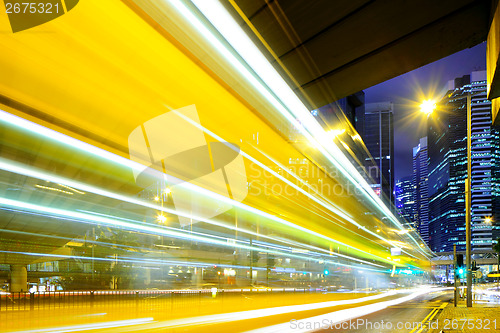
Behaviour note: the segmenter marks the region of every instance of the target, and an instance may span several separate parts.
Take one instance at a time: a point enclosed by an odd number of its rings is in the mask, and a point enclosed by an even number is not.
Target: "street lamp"
[[[471,246],[472,242],[471,237],[472,232],[471,229],[471,135],[472,131],[471,129],[472,125],[471,116],[471,97],[478,93],[473,94],[469,91],[466,96],[458,97],[453,100],[467,99],[466,103],[467,107],[467,177],[465,181],[465,195],[466,227],[465,225],[466,233],[466,274],[467,296],[467,307],[472,307],[472,266],[471,268],[472,261]],[[436,108],[436,103],[431,100],[424,100],[420,107],[421,111],[429,116]]]
[[[425,100],[421,103],[420,108],[421,112],[425,113],[426,115],[430,115],[436,108],[436,102],[432,100]]]
[[[471,92],[469,91],[466,97],[467,109],[467,178],[465,184],[466,217],[466,278],[467,292],[466,299],[467,307],[472,307],[472,266],[471,268],[472,261],[471,246],[472,242],[471,235],[472,234],[471,227],[471,181],[472,177],[471,170],[471,137],[472,133],[471,108]]]
[[[157,216],[157,220],[161,223],[165,223],[167,219],[167,217],[165,215],[161,214],[160,214]]]

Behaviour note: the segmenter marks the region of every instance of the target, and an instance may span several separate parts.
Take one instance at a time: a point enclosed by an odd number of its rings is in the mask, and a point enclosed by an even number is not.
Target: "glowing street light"
[[[492,220],[492,218],[490,217],[486,217],[484,221],[486,224],[491,224]]]
[[[435,101],[431,100],[425,100],[421,103],[420,108],[421,112],[422,112],[428,115],[432,114],[432,112],[436,109],[436,105]]]
[[[162,192],[166,195],[167,195],[171,193],[171,189],[167,188]]]
[[[161,223],[165,223],[167,219],[165,215],[161,214],[157,216],[157,220]]]

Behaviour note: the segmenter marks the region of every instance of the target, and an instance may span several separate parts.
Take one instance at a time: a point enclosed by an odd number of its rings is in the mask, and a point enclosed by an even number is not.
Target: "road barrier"
[[[105,290],[83,291],[61,291],[0,293],[0,312],[9,311],[30,311],[61,308],[76,307],[111,306],[132,305],[134,302],[137,307],[146,306],[151,307],[168,305],[178,307],[189,306],[193,303],[205,299],[210,299],[214,298],[214,290],[210,289],[199,289],[195,290]],[[249,295],[270,295],[276,293],[285,294],[302,293],[321,293],[327,290],[320,288],[241,288],[239,289],[217,289],[215,293],[215,298],[219,299]]]

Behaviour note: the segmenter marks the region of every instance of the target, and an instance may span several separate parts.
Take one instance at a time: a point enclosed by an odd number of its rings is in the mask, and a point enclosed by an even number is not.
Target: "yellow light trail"
[[[132,169],[143,170],[143,165],[132,161],[117,155],[63,134],[0,110],[0,121],[5,122],[10,124],[43,136],[90,154],[103,158],[109,161]],[[363,256],[375,257],[380,261],[395,264],[392,262],[388,262],[386,258],[368,253],[350,245],[313,231],[268,213],[259,210],[255,208],[202,188],[187,182],[185,182],[179,185],[203,195],[217,199],[247,211],[261,216],[316,237],[344,246],[355,252],[361,252]],[[172,210],[156,205],[143,202],[139,200],[135,200],[138,204],[174,214],[205,221],[207,220],[199,217]],[[90,187],[83,184],[78,184],[74,182],[64,181],[54,177],[52,181],[56,183],[62,183],[88,192],[92,192]],[[104,196],[119,198],[119,200],[128,201],[124,196],[109,193]],[[159,179],[163,179],[164,174],[158,171],[152,171]],[[35,178],[44,179],[48,179],[46,175],[41,174]],[[9,169],[8,165],[2,163],[5,170]],[[97,194],[104,193],[98,190],[99,193],[93,192]]]
[[[217,49],[228,61],[232,65],[287,119],[326,157],[333,163],[351,183],[360,189],[362,193],[374,203],[376,207],[396,225],[399,229],[404,230],[403,226],[375,193],[364,179],[334,143],[330,139],[325,131],[316,121],[307,109],[247,36],[231,16],[219,2],[210,0],[192,0],[198,8],[265,83],[265,88],[233,55],[181,1],[175,0],[168,1],[197,29],[199,33]],[[425,256],[430,256],[418,247],[414,248]],[[418,241],[409,235],[413,242],[418,245]],[[270,94],[269,90],[275,94]],[[273,96],[278,96],[279,100]]]
[[[349,222],[360,229],[386,242],[394,247],[398,246],[394,242],[385,238],[378,234],[379,230],[375,233],[365,228],[346,213],[341,210],[337,207],[329,200],[323,197],[319,198],[313,196],[303,189],[282,176],[278,173],[243,151],[239,150],[241,154],[258,165],[265,170],[288,185],[293,187],[293,188],[340,217],[341,218]],[[227,146],[235,150],[237,149],[221,137],[187,117],[179,113],[174,110],[173,112],[177,113],[179,117],[183,118],[184,120],[221,142],[225,142]],[[280,167],[295,178],[310,187],[310,185],[306,183],[296,175],[289,170],[284,166],[269,156],[262,152],[260,152],[278,166]],[[415,256],[405,251],[406,254],[416,258]],[[371,242],[374,241],[360,235]]]
[[[84,190],[88,192],[122,201],[131,203],[173,214],[182,214],[184,213],[159,206],[146,201],[140,200],[115,193],[70,180],[44,173],[21,166],[14,165],[13,163],[2,158],[0,158],[0,169],[19,174],[40,179],[47,180],[54,182],[68,184],[69,186]],[[261,234],[245,229],[217,222],[214,220],[207,220],[194,215],[186,214],[184,216],[195,219],[218,226],[267,239],[279,242],[292,244],[297,246],[304,247],[328,254],[332,254],[328,250],[319,248],[308,244],[298,243]],[[379,265],[354,257],[338,253],[333,253],[333,255],[340,257],[375,266],[380,267]],[[88,212],[94,214],[94,212]]]
[[[177,229],[153,226],[138,221],[132,222],[124,221],[123,219],[111,218],[93,214],[88,214],[49,207],[37,205],[29,203],[0,197],[0,204],[10,207],[36,212],[42,212],[57,216],[75,219],[75,221],[81,221],[84,223],[98,224],[98,223],[112,227],[147,233],[154,235],[161,235],[184,239],[199,241],[205,243],[227,247],[237,247],[243,249],[258,251],[280,255],[319,262],[323,261],[333,265],[354,266],[346,264],[340,264],[336,262],[324,259],[316,258],[312,258],[309,256],[302,256],[291,253],[287,253],[267,248],[258,247],[242,244],[241,241],[230,243],[227,242],[228,238]],[[363,262],[376,267],[384,267],[373,263]],[[362,269],[372,269],[364,267]],[[358,259],[355,261],[362,261]]]
[[[195,65],[178,45],[158,34],[121,3],[94,1],[89,1],[81,5],[81,10],[44,26],[62,36],[63,43],[57,38],[33,37],[29,34],[2,36],[2,44],[8,45],[5,55],[0,57],[8,77],[13,77],[17,80],[1,81],[2,94],[43,112],[47,112],[63,122],[76,124],[92,134],[109,136],[109,142],[118,146],[123,145],[123,133],[127,133],[126,128],[164,111],[160,106],[166,104],[185,105],[186,101],[199,104],[202,99],[193,99],[191,90],[198,90],[205,99],[204,106],[211,105],[210,111],[226,107],[251,114],[248,108],[234,102],[234,96],[217,85],[216,80],[207,80],[207,75]],[[287,220],[297,222],[289,217],[276,221],[272,217],[254,212],[231,201],[226,202],[256,215],[280,223]],[[364,247],[351,250],[362,256],[384,261],[385,257],[375,256],[366,252]],[[261,124],[256,121],[248,122],[252,115],[243,117],[242,123],[235,132],[246,126],[251,127]],[[58,75],[50,76],[52,62],[67,69]],[[102,153],[94,150],[95,155],[111,161],[120,156],[107,155],[106,149]],[[27,55],[9,65],[9,58],[15,53]],[[112,11],[119,19],[112,25],[105,22]],[[39,51],[36,56],[27,56],[29,47]],[[192,79],[174,80],[181,72]],[[163,90],[162,82],[171,81],[176,83]],[[58,56],[68,50],[70,62]],[[299,228],[300,236],[314,236]],[[83,101],[81,95],[95,97],[90,101]],[[130,115],[130,122],[123,121],[123,114]],[[176,71],[169,79],[164,74]],[[94,142],[92,138],[84,136],[83,140]],[[128,39],[120,38],[124,35],[135,36]],[[55,133],[48,133],[47,138],[54,137]],[[71,68],[75,60],[80,65]],[[81,146],[82,151],[93,148]],[[145,112],[134,112],[140,107]],[[123,159],[124,166],[131,161]],[[67,132],[72,133],[67,127],[62,129]],[[66,137],[60,137],[64,141],[71,140]],[[287,148],[285,155],[293,150]],[[70,83],[72,87],[70,92],[67,88]],[[109,101],[124,101],[115,104]],[[214,115],[215,122],[221,120]],[[204,193],[208,196],[214,196],[209,192]],[[45,120],[35,119],[43,124]],[[184,213],[175,211],[178,216]],[[356,244],[348,240],[349,245]],[[132,170],[135,165],[128,165]]]

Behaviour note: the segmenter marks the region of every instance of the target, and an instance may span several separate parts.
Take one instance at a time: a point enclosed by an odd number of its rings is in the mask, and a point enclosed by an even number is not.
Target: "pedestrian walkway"
[[[429,330],[427,331],[431,333],[446,332],[472,332],[476,333],[483,332],[491,332],[500,331],[500,304],[496,303],[475,303],[472,308],[467,308],[465,302],[463,300],[458,303],[457,307],[454,307],[453,302],[449,303],[441,312],[438,317],[433,319],[428,324]]]

